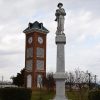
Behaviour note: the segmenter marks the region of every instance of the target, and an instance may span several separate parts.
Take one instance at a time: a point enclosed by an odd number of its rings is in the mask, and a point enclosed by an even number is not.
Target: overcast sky
[[[4,76],[4,80],[9,80],[9,79],[12,75],[16,75],[16,73],[20,72],[21,69],[25,66],[24,62],[25,56],[25,34],[23,34],[23,30],[27,27],[29,22],[40,21],[38,22],[43,22],[44,26],[51,32],[47,35],[47,71],[54,71],[55,73],[56,65],[56,46],[55,42],[56,22],[54,21],[55,17],[55,11],[57,8],[57,3],[62,2],[64,6],[63,7],[66,11],[67,14],[65,18],[65,31],[66,37],[67,43],[66,41],[65,51],[66,71],[72,71],[79,67],[80,69],[84,71],[88,70],[92,73],[98,75],[99,80],[100,78],[100,0],[0,0],[0,81],[2,75]]]

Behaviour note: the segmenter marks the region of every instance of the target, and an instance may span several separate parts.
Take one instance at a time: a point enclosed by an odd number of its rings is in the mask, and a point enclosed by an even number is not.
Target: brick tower
[[[25,52],[25,87],[29,88],[33,88],[32,89],[39,86],[39,81],[40,77],[42,79],[44,77],[46,77],[46,37],[48,32],[49,32],[43,25],[43,23],[40,23],[36,21],[33,23],[29,23],[28,28],[27,28],[22,32],[24,32],[26,36],[26,40],[25,43],[26,41],[25,45],[26,43]]]

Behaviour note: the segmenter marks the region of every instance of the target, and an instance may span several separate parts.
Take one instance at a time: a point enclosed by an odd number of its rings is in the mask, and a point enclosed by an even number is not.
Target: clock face
[[[31,44],[32,42],[32,37],[29,37],[28,39],[28,43]]]
[[[38,37],[38,43],[41,44],[43,43],[43,38],[42,37]]]

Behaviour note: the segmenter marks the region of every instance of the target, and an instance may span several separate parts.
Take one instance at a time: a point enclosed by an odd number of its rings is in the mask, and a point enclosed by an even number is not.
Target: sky
[[[49,0],[0,0],[0,79],[1,81],[3,75],[5,81],[6,80],[10,80],[11,75],[12,76],[16,76],[16,75],[19,71],[25,67],[25,35],[22,31],[28,27],[28,23],[31,22],[37,21],[42,22],[45,27],[50,31],[47,36],[47,72],[55,72],[56,70],[56,53],[55,34],[57,27],[55,20],[55,12],[57,8],[57,4],[60,2],[64,3],[63,4],[63,8],[64,8],[66,12],[65,21],[65,29],[64,33],[66,34],[65,57],[65,67],[66,71],[73,71],[78,68],[79,68],[84,71],[88,70],[88,71],[92,73],[98,77],[98,81],[100,78],[100,10],[100,0]]]

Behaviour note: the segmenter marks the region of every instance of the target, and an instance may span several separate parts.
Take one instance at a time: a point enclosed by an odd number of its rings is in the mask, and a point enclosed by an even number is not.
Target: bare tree
[[[66,87],[68,88],[69,85],[69,89],[72,90],[72,88],[76,88],[75,89],[77,88],[81,91],[82,88],[92,89],[92,88],[96,89],[97,83],[96,85],[97,81],[97,75],[93,75],[93,74],[87,71],[85,72],[86,71],[82,71],[78,68],[76,69],[72,72],[66,72],[67,76],[66,74]]]
[[[48,73],[46,77],[46,78],[43,79],[43,84],[47,89],[48,91],[53,90],[54,90],[55,85],[55,81],[53,77],[53,73]]]
[[[74,86],[74,79],[75,81],[74,74],[72,72],[68,72],[70,73],[66,72],[66,85],[69,86],[70,92],[72,89],[73,84]]]

